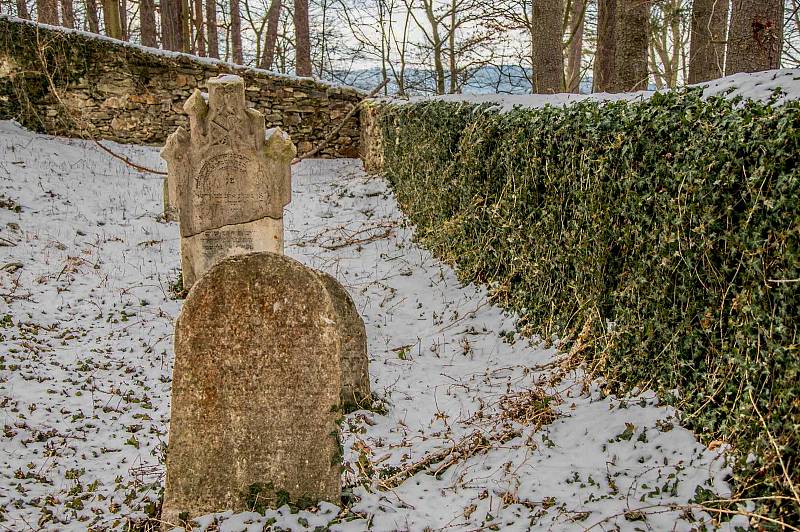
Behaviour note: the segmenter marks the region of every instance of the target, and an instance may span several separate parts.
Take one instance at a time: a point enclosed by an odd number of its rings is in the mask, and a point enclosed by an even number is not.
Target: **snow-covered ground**
[[[287,254],[336,276],[351,293],[366,322],[370,349],[370,373],[373,389],[385,402],[385,412],[360,411],[348,415],[343,426],[346,504],[293,513],[286,507],[263,516],[253,513],[222,516],[221,530],[260,530],[268,524],[296,530],[326,525],[335,530],[610,530],[688,530],[712,519],[690,503],[698,490],[728,497],[728,468],[721,448],[707,449],[682,427],[673,409],[659,406],[650,392],[631,398],[604,397],[597,382],[588,381],[571,357],[514,336],[514,320],[489,303],[483,288],[461,285],[452,270],[418,247],[384,180],[365,175],[358,160],[312,160],[294,167],[293,201],[286,212]],[[163,455],[168,429],[173,322],[182,304],[169,293],[179,266],[178,226],[161,220],[162,182],[158,176],[140,173],[87,142],[33,134],[10,122],[0,122],[0,421],[0,530],[66,530],[120,528],[140,517],[157,498],[164,475]],[[138,163],[163,168],[155,148],[107,144]]]

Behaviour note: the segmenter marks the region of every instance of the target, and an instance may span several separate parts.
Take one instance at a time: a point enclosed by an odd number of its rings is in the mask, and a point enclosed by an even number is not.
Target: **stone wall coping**
[[[305,82],[353,93],[355,95],[363,98],[367,96],[367,92],[352,86],[334,82],[307,77],[296,76],[229,62],[219,59],[198,56],[187,53],[148,47],[139,44],[112,38],[107,36],[80,30],[45,24],[0,13],[0,21],[4,20],[12,23],[25,24],[46,30],[53,31],[85,38],[105,41],[112,45],[136,50],[148,54],[156,55],[172,59],[186,60],[190,62],[226,68],[239,72],[245,73],[259,77],[271,77],[294,81],[301,83]]]

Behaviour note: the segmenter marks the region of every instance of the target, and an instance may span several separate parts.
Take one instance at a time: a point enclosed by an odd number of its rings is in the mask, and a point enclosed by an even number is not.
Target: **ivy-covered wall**
[[[708,443],[718,439],[733,446],[737,497],[759,497],[757,510],[797,524],[800,512],[792,486],[800,483],[800,104],[738,103],[718,98],[704,100],[697,90],[656,95],[643,103],[580,103],[569,106],[499,112],[490,106],[436,101],[383,107],[377,117],[383,156],[371,159],[388,176],[401,205],[417,228],[418,240],[456,267],[463,280],[487,284],[495,301],[520,314],[522,330],[546,338],[556,333],[567,350],[579,339],[588,370],[604,377],[609,393],[656,388],[666,402],[679,406],[683,421]]]
[[[307,152],[322,142],[347,114],[366,95],[355,89],[318,82],[308,78],[293,78],[213,60],[205,60],[188,55],[149,49],[81,32],[61,31],[49,27],[0,16],[0,119],[13,118],[32,129],[53,134],[114,140],[125,143],[160,144],[180,125],[186,125],[188,121],[181,106],[196,88],[204,88],[206,79],[222,74],[236,74],[245,78],[248,103],[265,115],[267,127],[280,127],[289,133],[301,153]],[[359,121],[356,113],[321,152],[323,156],[355,157],[358,153]]]

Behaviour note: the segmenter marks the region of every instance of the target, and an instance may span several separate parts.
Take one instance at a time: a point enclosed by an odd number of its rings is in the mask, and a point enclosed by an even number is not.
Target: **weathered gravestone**
[[[280,254],[254,253],[224,259],[202,276],[190,291],[176,325],[171,414],[166,485],[162,517],[167,525],[178,525],[180,520],[227,509],[238,511],[277,505],[279,501],[329,501],[339,503],[341,459],[337,424],[342,394],[342,363],[347,341],[343,321],[357,318],[341,307],[351,302],[335,280]],[[351,389],[369,392],[368,383],[355,383]]]
[[[183,285],[188,289],[206,270],[225,257],[255,251],[283,252],[283,209],[291,200],[291,162],[297,151],[288,136],[279,129],[265,131],[264,116],[257,111],[246,107],[243,79],[239,76],[225,75],[207,80],[208,97],[196,90],[184,106],[190,122],[189,131],[180,128],[168,138],[162,154],[168,165],[165,195],[165,214],[169,217],[177,216],[180,224]]]
[[[367,338],[365,326],[351,297],[335,278],[322,272],[317,272],[327,289],[332,300],[337,317],[338,330],[342,339],[341,352],[341,393],[340,400],[345,411],[367,406],[371,396],[368,371]]]

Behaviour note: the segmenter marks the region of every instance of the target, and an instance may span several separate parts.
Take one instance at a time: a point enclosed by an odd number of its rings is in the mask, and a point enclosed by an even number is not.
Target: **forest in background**
[[[147,46],[184,52],[281,72],[341,82],[369,89],[386,80],[386,94],[607,92],[676,87],[737,73],[800,65],[800,0],[398,0],[0,0],[0,12],[40,22],[97,33]]]

